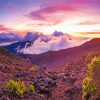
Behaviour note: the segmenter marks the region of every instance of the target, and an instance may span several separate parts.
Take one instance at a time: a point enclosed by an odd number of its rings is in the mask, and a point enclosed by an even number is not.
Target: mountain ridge
[[[30,55],[26,55],[31,61],[33,63],[41,65],[49,66],[51,66],[49,67],[54,66],[58,63],[56,62],[60,63],[58,64],[59,66],[62,64],[60,64],[62,60],[62,63],[69,62],[70,62],[78,58],[78,57],[86,55],[86,53],[95,51],[99,51],[100,49],[100,38],[96,38],[94,39],[93,39],[87,42],[80,46],[75,47],[62,50],[56,51],[48,51],[48,52],[37,55],[32,55],[34,56]],[[50,64],[51,62],[51,65]],[[56,64],[53,64],[54,63]]]

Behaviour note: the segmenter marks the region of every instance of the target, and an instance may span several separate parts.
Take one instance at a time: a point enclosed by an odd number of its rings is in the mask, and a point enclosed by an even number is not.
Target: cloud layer
[[[95,30],[96,32],[100,32],[100,4],[100,0],[0,0],[0,32],[16,32],[20,34],[21,36],[24,32],[24,34],[30,31],[31,32],[40,32],[47,35],[47,34],[51,34],[56,30],[61,31],[65,33],[69,33],[70,34],[75,32],[79,32],[83,34],[83,32],[88,32],[91,34]],[[79,35],[75,33],[74,35],[78,36]],[[83,36],[87,36],[85,33],[84,35],[80,35]],[[98,34],[94,35],[97,36],[97,35]],[[94,36],[93,34],[92,36]]]
[[[21,37],[14,33],[0,33],[0,43],[9,42],[13,42],[22,40],[21,39]]]
[[[31,43],[27,42],[25,47],[18,50],[19,53],[28,54],[39,54],[49,51],[55,51],[68,48],[80,45],[84,43],[90,39],[86,38],[83,38],[73,37],[67,34],[63,34],[65,33],[55,31],[54,34],[50,35],[47,36],[42,34],[37,36],[39,37]]]

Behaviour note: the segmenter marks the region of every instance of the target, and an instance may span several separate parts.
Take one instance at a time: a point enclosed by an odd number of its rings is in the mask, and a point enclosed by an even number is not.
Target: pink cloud
[[[12,29],[7,27],[4,25],[0,25],[0,31],[6,31],[4,32],[8,31],[12,31]]]
[[[49,21],[47,20],[52,21],[50,19],[52,15],[53,17],[53,14],[58,13],[58,14],[61,13],[74,12],[78,11],[79,10],[74,7],[66,5],[46,5],[48,6],[40,7],[40,9],[36,10],[31,12],[27,15],[26,16],[34,20],[40,20]],[[59,16],[58,16],[54,19],[52,20],[56,23],[59,23],[61,20],[62,19],[64,18],[59,18]],[[66,17],[67,17],[67,16],[66,15]]]

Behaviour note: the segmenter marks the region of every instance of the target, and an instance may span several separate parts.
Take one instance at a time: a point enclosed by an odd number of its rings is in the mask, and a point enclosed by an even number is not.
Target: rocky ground
[[[86,69],[89,62],[89,61],[86,60],[86,56],[82,56],[84,57],[78,59],[75,61],[70,63],[66,63],[66,65],[62,67],[62,69],[55,70],[51,71],[46,69],[45,67],[43,68],[38,68],[38,66],[32,64],[27,60],[21,58],[8,53],[8,52],[4,50],[6,49],[0,48],[0,53],[1,51],[0,58],[0,100],[81,100],[82,98],[82,81],[87,75]],[[7,88],[7,83],[10,79],[17,80],[21,79],[20,80],[25,82],[27,84],[25,85],[33,84],[35,88],[35,92],[33,93],[26,93],[22,96],[19,99],[19,96],[16,92],[14,96],[11,95],[12,91],[9,91]],[[90,60],[92,58],[91,56]],[[94,56],[93,54],[92,56]]]

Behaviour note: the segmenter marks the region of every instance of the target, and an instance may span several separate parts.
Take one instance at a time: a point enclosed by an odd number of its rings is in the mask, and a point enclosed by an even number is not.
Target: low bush
[[[89,100],[85,98],[87,98],[86,96],[89,96],[87,97],[91,96],[92,97],[95,93],[95,98],[100,98],[100,57],[94,57],[91,61],[91,62],[88,66],[88,71],[87,69],[88,75],[88,77],[87,77],[83,80],[82,87],[83,98],[84,98],[86,99],[84,100]]]
[[[82,98],[87,98],[87,96],[90,97],[90,96],[95,94],[96,90],[96,87],[94,83],[92,78],[91,77],[87,77],[83,80],[82,87]]]
[[[35,88],[34,85],[33,86],[32,84],[28,87],[27,92],[35,92]]]
[[[19,81],[10,80],[7,84],[7,88],[10,90],[16,91],[19,95],[23,95],[24,94],[26,90],[25,89],[25,83],[24,82],[19,80]]]

